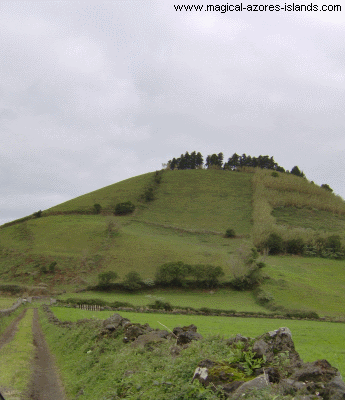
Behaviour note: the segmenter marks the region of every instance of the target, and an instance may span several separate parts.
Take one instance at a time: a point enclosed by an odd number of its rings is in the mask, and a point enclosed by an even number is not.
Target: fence
[[[77,308],[84,310],[95,311],[99,311],[104,310],[104,308],[103,306],[95,305],[91,305],[79,304],[78,303]]]

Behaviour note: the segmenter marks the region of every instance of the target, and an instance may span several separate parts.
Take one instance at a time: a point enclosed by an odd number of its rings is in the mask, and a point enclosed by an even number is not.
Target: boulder
[[[152,331],[153,329],[147,324],[142,325],[138,323],[127,323],[124,327],[124,337],[123,341],[126,343],[133,341],[139,337],[140,336],[148,333]]]
[[[103,321],[103,328],[111,332],[123,327],[130,322],[127,318],[124,318],[120,315],[116,313],[115,313],[107,319]]]
[[[247,382],[245,382],[237,389],[235,391],[231,396],[232,399],[241,399],[247,392],[252,390],[255,389],[262,389],[270,385],[268,378],[268,377],[265,373]]]
[[[134,347],[140,347],[153,348],[153,346],[148,346],[157,343],[163,342],[168,338],[169,334],[169,332],[161,330],[156,330],[139,336],[132,342],[131,346]]]
[[[203,338],[198,332],[197,334],[197,328],[194,324],[187,326],[180,328],[182,327],[177,327],[173,329],[173,333],[174,335],[177,339],[177,345],[183,345],[188,344],[192,341],[195,340],[199,340]]]

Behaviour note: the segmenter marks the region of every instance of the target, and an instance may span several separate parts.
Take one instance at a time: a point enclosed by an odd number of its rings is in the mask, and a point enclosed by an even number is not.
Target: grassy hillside
[[[36,218],[0,228],[0,281],[36,285],[43,281],[51,287],[71,289],[97,283],[99,273],[108,270],[116,271],[120,280],[130,271],[138,271],[143,279],[153,278],[157,267],[168,262],[181,260],[186,263],[220,265],[226,274],[223,279],[229,280],[234,274],[232,258],[240,247],[258,245],[272,232],[277,232],[285,239],[297,237],[308,239],[321,235],[339,234],[344,241],[345,213],[345,202],[339,197],[301,178],[289,174],[279,173],[272,177],[272,171],[248,169],[241,172],[218,170],[194,170],[164,171],[160,183],[155,182],[155,172],[128,179],[73,199],[44,211],[42,218]],[[345,284],[343,262],[317,259],[285,256],[269,257],[265,273],[273,279],[265,281],[264,288],[273,295],[277,304],[283,305],[289,302],[291,308],[304,308],[339,316],[340,309],[345,305],[340,294]],[[124,216],[113,216],[115,204],[131,200],[136,206],[135,213]],[[149,187],[153,187],[154,201],[145,202],[142,196]],[[227,228],[235,229],[236,239],[223,238]],[[93,206],[96,202],[102,205],[102,213],[95,216]],[[57,262],[54,273],[45,273],[53,262]],[[330,299],[332,306],[326,306]],[[286,287],[280,283],[286,281]]]

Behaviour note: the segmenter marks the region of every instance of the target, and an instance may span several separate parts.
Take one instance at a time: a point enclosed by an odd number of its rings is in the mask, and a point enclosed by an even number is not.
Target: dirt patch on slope
[[[18,328],[18,325],[20,321],[25,315],[27,310],[25,309],[16,319],[12,321],[10,325],[6,328],[3,334],[1,335],[0,340],[0,349],[7,344],[13,339]]]
[[[28,392],[24,399],[37,400],[64,400],[66,397],[61,383],[57,374],[53,357],[51,354],[46,341],[39,321],[38,310],[34,309],[33,326],[33,334],[34,338],[33,342],[36,348],[34,361],[32,378],[28,388]]]

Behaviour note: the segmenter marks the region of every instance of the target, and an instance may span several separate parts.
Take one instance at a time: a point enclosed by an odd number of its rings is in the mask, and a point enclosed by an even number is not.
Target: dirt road
[[[35,357],[33,367],[33,373],[31,382],[29,385],[27,398],[31,400],[65,400],[66,398],[65,394],[57,373],[53,357],[50,352],[39,322],[38,310],[34,309],[33,327],[33,331],[35,350]]]
[[[33,343],[35,347],[34,359],[33,359],[31,367],[32,373],[31,380],[25,393],[21,395],[20,400],[67,400],[55,366],[54,360],[50,352],[42,330],[40,324],[39,319],[38,310],[34,309],[33,323],[32,327],[33,335]],[[8,343],[13,339],[18,328],[18,324],[27,311],[25,309],[8,327],[0,338],[0,348]],[[12,394],[10,389],[6,389],[2,394],[6,400],[8,395],[12,399]]]

